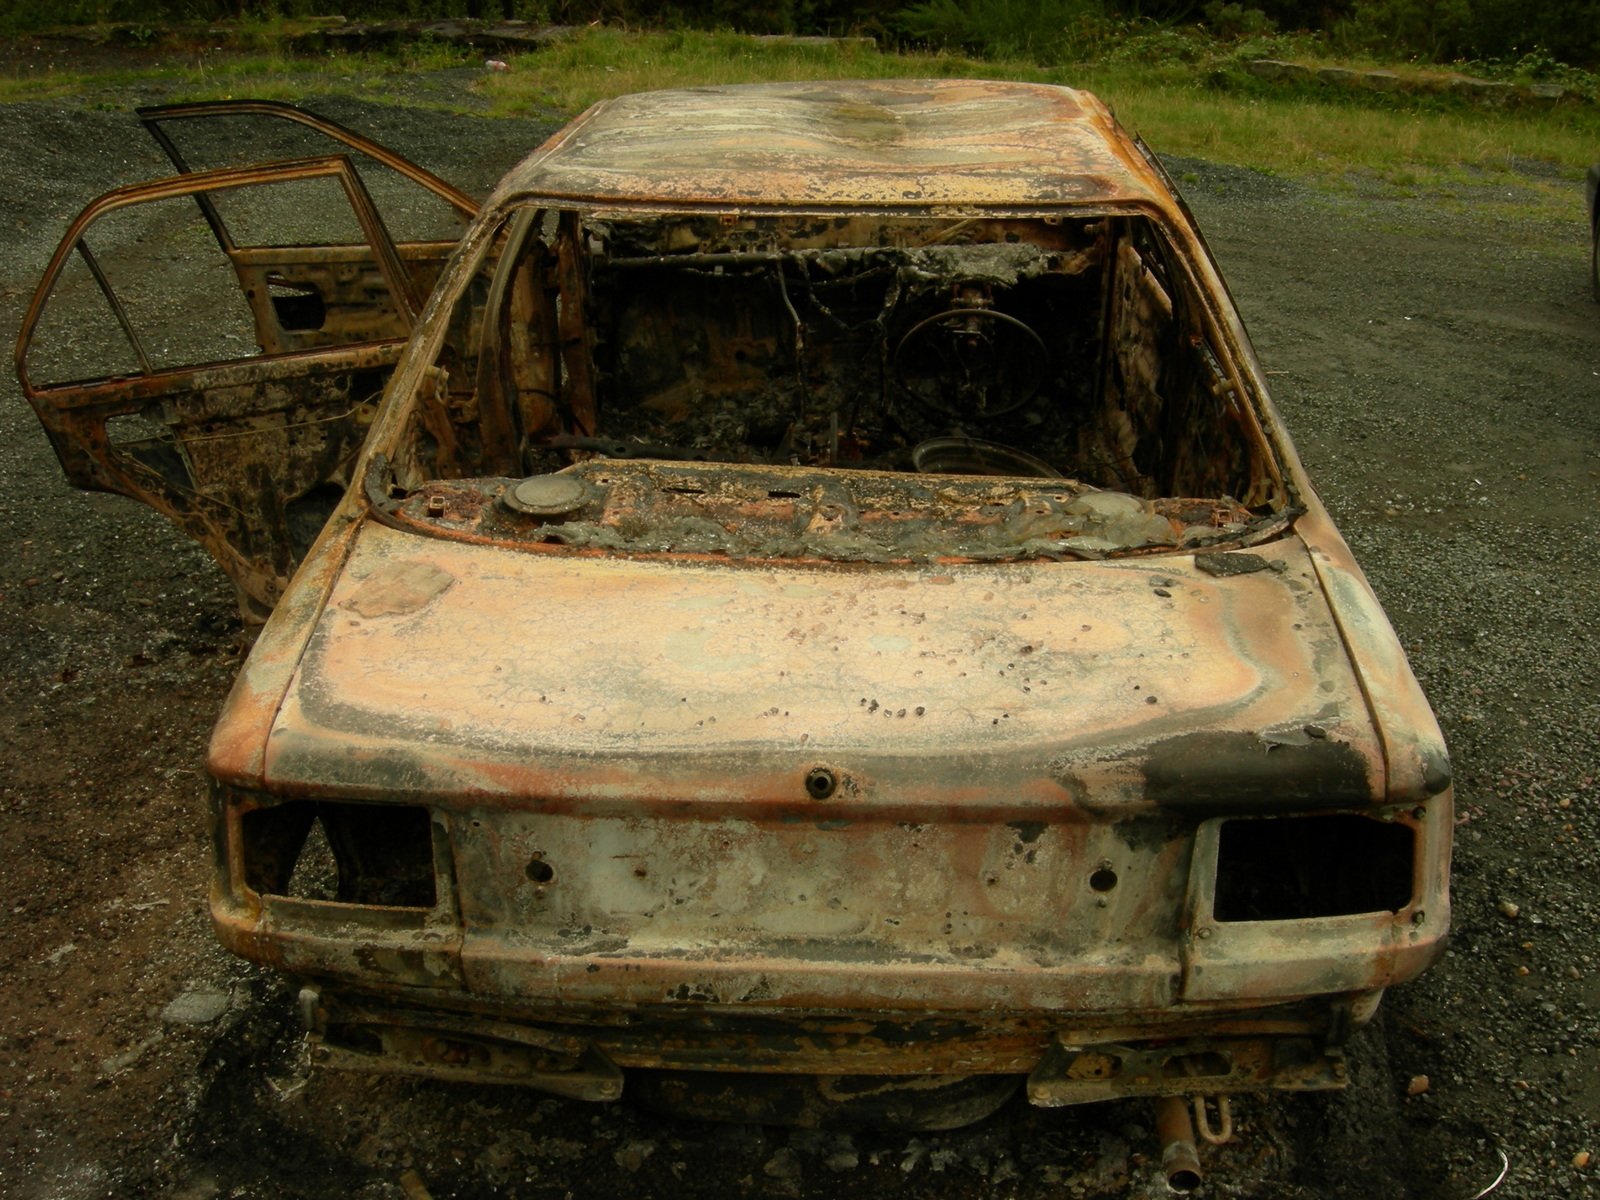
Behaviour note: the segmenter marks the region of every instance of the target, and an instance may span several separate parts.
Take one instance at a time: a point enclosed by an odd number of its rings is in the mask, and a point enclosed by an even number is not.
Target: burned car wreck
[[[237,585],[247,614],[271,611],[211,743],[216,927],[227,946],[296,978],[318,1060],[446,1078],[516,1082],[597,1101],[638,1089],[711,1115],[806,1120],[867,1111],[934,1128],[981,1116],[1021,1084],[1035,1105],[1178,1096],[1341,1086],[1344,1044],[1391,985],[1414,977],[1439,953],[1448,924],[1450,773],[1440,733],[1383,613],[1303,474],[1206,248],[1156,162],[1088,94],[1041,86],[956,81],[763,85],[647,94],[599,104],[513,169],[460,238],[394,240],[350,155],[385,153],[324,121],[278,112],[344,142],[339,155],[193,171],[169,139],[178,176],[98,200],[73,227],[39,289],[17,348],[22,383],[75,483],[138,495],[202,539]],[[244,294],[256,354],[172,367],[148,351],[88,244],[98,217],[153,197],[198,208]],[[231,232],[241,192],[309,181],[334,185],[353,216],[345,244],[257,244]],[[75,303],[105,302],[138,361],[124,371],[45,382],[40,334],[75,262]],[[379,160],[458,214],[478,206],[393,155]],[[241,113],[235,105],[153,110],[152,128]]]

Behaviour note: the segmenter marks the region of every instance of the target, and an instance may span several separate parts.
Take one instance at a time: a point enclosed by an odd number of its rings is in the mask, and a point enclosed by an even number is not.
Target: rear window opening
[[[379,907],[432,908],[437,901],[429,810],[414,806],[292,801],[246,813],[241,821],[245,884],[262,895]]]
[[[854,561],[1076,557],[1189,548],[1246,537],[1283,514],[1288,502],[1274,459],[1250,413],[1245,384],[1162,230],[1144,216],[937,219],[896,216],[636,216],[528,209],[509,218],[499,252],[456,302],[448,336],[416,396],[406,436],[387,463],[402,494],[438,493],[440,480],[464,480],[431,510],[399,515],[498,540],[545,542],[554,523],[565,547]],[[518,484],[576,472],[567,502],[547,509],[507,498]],[[994,486],[961,487],[951,477],[976,477]]]
[[[1216,921],[1266,921],[1311,919],[1400,910],[1410,903],[1414,894],[1415,833],[1410,826],[1347,813],[1293,818],[1228,820],[1220,828],[1214,910]]]

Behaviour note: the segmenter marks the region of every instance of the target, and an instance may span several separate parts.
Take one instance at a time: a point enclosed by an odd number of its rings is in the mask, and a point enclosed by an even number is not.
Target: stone
[[[1504,103],[1514,90],[1511,84],[1462,76],[1455,76],[1450,79],[1448,85],[1451,90],[1467,94],[1484,105],[1499,105]]]
[[[791,1149],[786,1147],[778,1150],[763,1166],[763,1173],[772,1181],[771,1190],[777,1194],[789,1196],[798,1196],[801,1192],[802,1168],[797,1154]]]
[[[1252,61],[1246,64],[1246,70],[1251,74],[1264,79],[1276,79],[1280,77],[1283,68],[1289,65],[1279,60],[1266,59]]]
[[[216,989],[202,988],[183,992],[170,1001],[161,1014],[161,1019],[165,1024],[188,1025],[203,1025],[215,1022],[227,1011],[230,1003],[230,993]]]

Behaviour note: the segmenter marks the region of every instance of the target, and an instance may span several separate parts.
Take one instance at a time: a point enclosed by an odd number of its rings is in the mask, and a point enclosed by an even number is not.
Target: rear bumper
[[[1138,1029],[1087,1025],[1050,1031],[1037,1022],[868,1022],[840,1016],[698,1018],[688,1013],[658,1014],[650,1020],[607,1024],[537,1023],[306,985],[299,1000],[315,1063],[325,1066],[468,1082],[517,1084],[575,1099],[606,1102],[622,1097],[631,1069],[837,1076],[930,1076],[1013,1075],[1026,1078],[1028,1099],[1037,1106],[1052,1107],[1131,1097],[1270,1090],[1318,1090],[1344,1086],[1343,1039],[1377,1006],[1378,992],[1224,1018],[1157,1023]]]
[[[324,1062],[454,1079],[512,1081],[597,1101],[621,1095],[623,1068],[820,1075],[1026,1075],[1033,1102],[1046,1105],[1179,1092],[1340,1087],[1342,1043],[1389,985],[1414,977],[1439,953],[1446,928],[1450,794],[1385,814],[1203,818],[1188,824],[982,824],[965,828],[893,823],[741,829],[742,856],[723,849],[728,823],[633,819],[615,824],[565,815],[429,810],[418,855],[433,862],[432,906],[310,899],[255,889],[242,845],[247,814],[283,806],[219,788],[214,923],[227,946],[307,984],[306,1022]],[[1261,862],[1260,838],[1242,839],[1250,853],[1229,865],[1228,830],[1295,830],[1374,828],[1380,846],[1409,848],[1392,909],[1314,914],[1276,912],[1282,898],[1229,879]],[[839,881],[848,861],[854,888],[816,905],[787,890]],[[1299,835],[1280,844],[1343,860],[1360,858]],[[939,899],[916,901],[907,890],[932,875]],[[805,870],[775,869],[804,852]],[[1343,872],[1328,900],[1342,902]]]

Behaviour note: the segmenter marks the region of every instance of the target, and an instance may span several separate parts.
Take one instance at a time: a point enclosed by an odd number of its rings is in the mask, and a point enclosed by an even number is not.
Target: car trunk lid
[[[608,809],[670,805],[808,809],[819,801],[805,780],[819,765],[834,773],[839,802],[916,811],[979,807],[997,815],[1030,809],[1199,807],[1221,811],[1334,806],[1383,797],[1383,754],[1306,549],[1292,537],[1242,553],[1062,563],[851,565],[732,563],[694,556],[643,558],[501,549],[366,524],[337,580],[274,722],[262,783],[275,790],[431,801],[498,796],[504,803]]]

